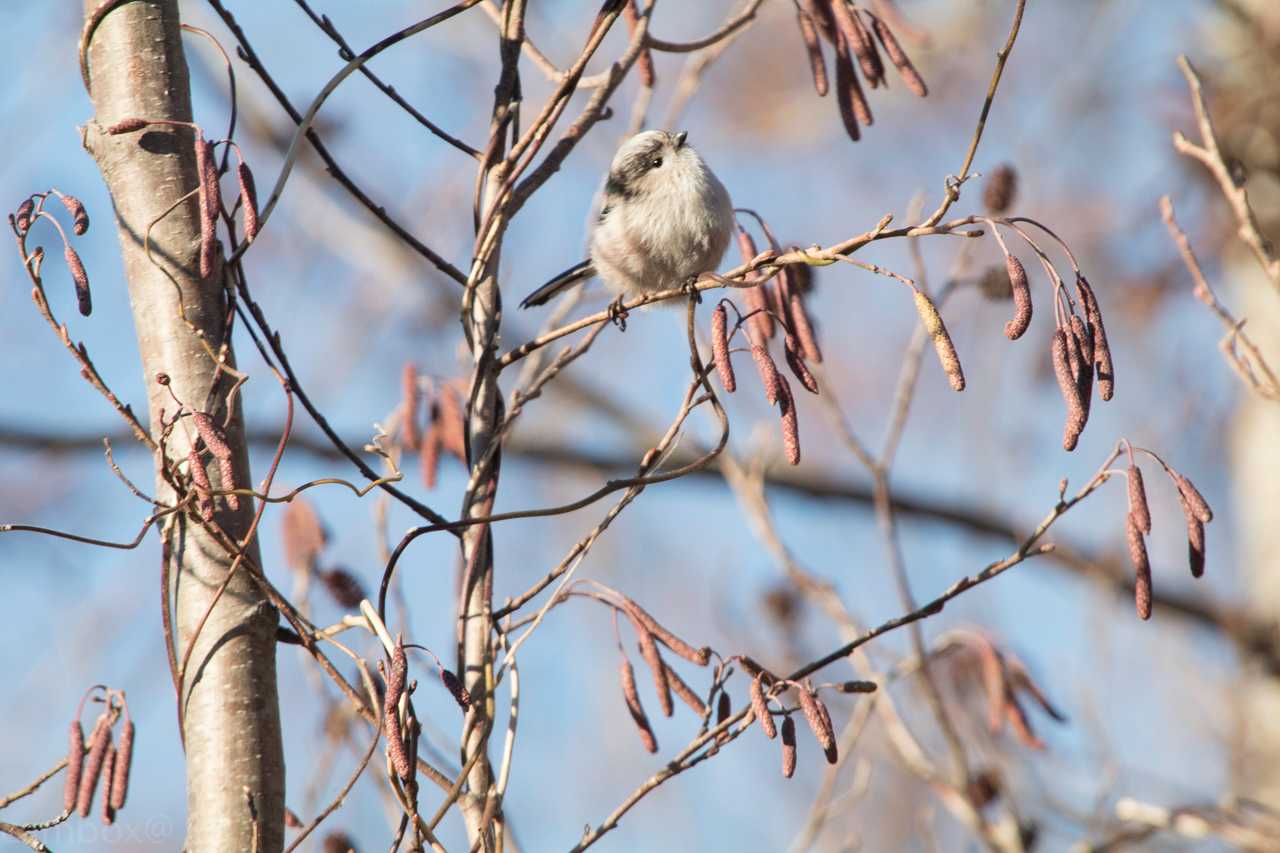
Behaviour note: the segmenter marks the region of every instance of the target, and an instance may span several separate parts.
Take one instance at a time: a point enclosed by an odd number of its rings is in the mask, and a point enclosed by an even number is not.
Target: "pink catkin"
[[[802,290],[797,284],[792,286],[788,299],[788,316],[801,347],[802,352],[806,360],[816,363],[822,363],[823,359],[822,353],[817,343],[813,328],[804,305]],[[808,272],[808,265],[800,267]]]
[[[647,88],[653,88],[656,79],[653,59],[651,50],[646,46],[637,58],[636,65],[642,85]],[[639,22],[639,13],[635,0],[624,0],[623,13],[627,26],[629,35],[633,37]]]
[[[727,312],[726,307],[722,304],[717,306],[712,315],[712,349],[713,359],[722,385],[726,392],[731,393],[736,390],[736,380],[730,358],[727,330]]]
[[[667,717],[671,717],[674,711],[671,690],[667,675],[668,669],[662,658],[653,635],[637,622],[633,621],[638,637],[640,653],[650,669],[652,674],[662,713]]]
[[[29,230],[34,209],[34,202],[31,198],[27,198],[21,203],[16,212],[15,217],[15,225],[20,235],[24,234]]]
[[[761,674],[751,681],[749,689],[749,697],[754,716],[761,726],[763,731],[768,738],[772,739],[776,737],[777,730],[768,707],[768,703],[763,691]]]
[[[864,26],[844,0],[830,0],[833,20],[841,37],[857,59],[870,86],[875,89],[882,82],[883,66],[875,52],[874,47]]]
[[[243,216],[243,229],[246,242],[251,242],[256,238],[259,228],[255,181],[248,165],[242,161],[237,165],[237,177]]]
[[[1177,472],[1173,472],[1172,477],[1181,496],[1194,516],[1201,522],[1206,524],[1211,522],[1213,518],[1212,510],[1205,499],[1191,481],[1183,475]]]
[[[88,752],[84,771],[81,777],[77,797],[77,811],[81,817],[87,817],[91,810],[94,797],[107,752],[111,745],[110,734],[110,719],[108,713],[104,712],[99,717],[90,736],[88,744]]]
[[[784,450],[788,463],[793,466],[799,465],[801,457],[796,402],[791,390],[790,384],[785,376],[778,376],[780,390],[779,395],[781,402],[781,419]]]
[[[195,154],[197,178],[197,195],[201,229],[201,240],[199,252],[199,273],[202,278],[208,279],[213,274],[216,240],[216,212],[211,215],[210,210],[213,204],[210,195],[215,189],[208,184],[209,162],[212,158],[212,148],[198,135],[195,141]]]
[[[918,315],[926,331],[933,341],[936,354],[953,390],[959,392],[964,390],[966,384],[961,364],[956,350],[940,314],[931,299],[923,291],[915,290],[913,296]]]
[[[705,704],[701,699],[678,674],[675,670],[668,667],[666,672],[667,680],[673,692],[677,696],[692,710],[700,717],[705,716],[707,709]]]
[[[767,349],[762,345],[755,343],[752,347],[752,355],[760,377],[767,401],[772,405],[778,402],[780,391],[780,377],[775,364]]]
[[[1111,400],[1114,393],[1114,367],[1099,303],[1094,292],[1086,278],[1082,275],[1077,277],[1076,284],[1078,293],[1084,306],[1088,323],[1092,330],[1094,357],[1100,396],[1105,401]]]
[[[791,778],[794,774],[797,762],[796,738],[795,725],[792,717],[788,716],[783,719],[781,726],[782,758],[782,773],[785,778]]]
[[[212,521],[214,516],[214,505],[211,495],[212,487],[205,467],[198,451],[192,446],[188,454],[188,462],[191,481],[197,497],[198,510],[202,519],[207,522]]]
[[[398,640],[392,656],[384,699],[384,730],[392,766],[401,779],[408,779],[412,777],[414,768],[405,750],[399,714],[399,701],[404,692],[407,678],[407,661],[402,640]]]
[[[800,687],[797,691],[800,707],[811,730],[819,744],[825,752],[830,753],[836,749],[834,734],[829,719],[816,696],[806,688]]]
[[[73,218],[73,234],[80,235],[86,233],[89,227],[89,219],[83,203],[76,197],[63,194],[58,197]]]
[[[806,390],[814,394],[819,394],[819,388],[816,380],[804,362],[799,351],[799,345],[793,336],[789,335],[785,338],[784,350],[785,360],[792,373],[801,383]]]
[[[311,502],[303,496],[297,496],[285,507],[282,522],[283,548],[287,564],[295,573],[306,574],[314,570],[317,560],[326,546],[326,537],[323,525]]]
[[[641,625],[659,641],[673,652],[686,660],[699,666],[706,666],[710,660],[712,650],[708,647],[695,648],[662,625],[650,614],[630,598],[622,596],[623,606],[630,618]]]
[[[113,810],[118,811],[123,808],[127,797],[130,776],[135,727],[131,720],[127,719],[122,728],[120,741],[116,754],[111,785],[111,795],[110,799]]]
[[[1205,532],[1203,523],[1193,516],[1187,516],[1189,565],[1192,576],[1196,578],[1202,577],[1204,573],[1206,555]]]
[[[233,454],[226,441],[225,434],[209,414],[202,412],[195,412],[192,417],[200,438],[218,462],[222,489],[228,491],[235,488],[236,475]],[[239,496],[229,493],[225,498],[228,507],[233,510],[239,510]]]
[[[150,124],[148,120],[138,117],[129,117],[115,123],[107,128],[106,132],[111,135],[116,135],[135,132],[142,129]]]
[[[916,69],[888,26],[877,17],[869,13],[865,13],[871,21],[874,32],[897,70],[909,89],[919,97],[925,97],[928,93],[927,85]]]
[[[472,696],[455,673],[450,670],[441,668],[440,675],[442,682],[457,704],[465,711],[472,702]]]
[[[67,760],[68,769],[64,789],[64,812],[71,812],[76,804],[83,768],[85,748],[84,732],[79,720],[75,720],[70,727]]]
[[[1085,424],[1085,416],[1079,387],[1072,373],[1069,361],[1067,333],[1061,328],[1056,330],[1052,340],[1051,355],[1056,378],[1067,408],[1067,415],[1064,431],[1063,448],[1068,451],[1074,450]]]
[[[117,756],[117,749],[113,746],[109,746],[103,763],[102,774],[104,787],[101,814],[104,825],[110,825],[114,822],[115,810],[112,804],[113,792],[114,773]]]
[[[1009,340],[1015,340],[1021,337],[1028,329],[1032,318],[1033,308],[1028,278],[1025,268],[1016,256],[1009,253],[1006,257],[1006,265],[1015,307],[1014,317],[1004,326],[1004,333]]]
[[[803,7],[797,7],[797,22],[806,52],[816,93],[821,97],[828,93],[829,88],[826,65],[818,38],[816,25],[813,19]]]
[[[1135,607],[1138,617],[1145,620],[1150,619],[1152,608],[1152,583],[1150,566],[1144,539],[1140,528],[1132,513],[1128,513],[1126,529],[1130,557],[1135,569]]]
[[[841,116],[847,135],[855,142],[860,139],[859,124],[870,126],[873,122],[873,117],[856,75],[850,53],[849,47],[843,33],[837,33],[836,42],[836,72],[835,89]]]
[[[634,671],[630,662],[627,658],[623,657],[620,663],[620,679],[625,702],[629,712],[639,732],[643,744],[649,753],[656,753],[658,749],[657,741],[650,724],[641,704],[636,686]]]
[[[1127,469],[1127,477],[1129,510],[1142,533],[1147,534],[1151,533],[1151,517],[1141,471],[1136,465],[1130,464]]]
[[[64,245],[64,258],[73,279],[77,299],[78,309],[82,316],[90,316],[92,309],[92,300],[87,273],[79,256],[70,245]]]

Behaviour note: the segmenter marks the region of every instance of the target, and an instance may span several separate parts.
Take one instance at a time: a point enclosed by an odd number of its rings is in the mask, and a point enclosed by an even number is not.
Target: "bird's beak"
[[[684,131],[674,134],[675,146],[677,149],[681,148],[685,143],[688,133]]]

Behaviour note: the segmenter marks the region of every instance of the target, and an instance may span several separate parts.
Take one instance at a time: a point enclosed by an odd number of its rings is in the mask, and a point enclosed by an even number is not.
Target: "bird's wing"
[[[524,299],[521,303],[522,309],[542,305],[567,288],[593,277],[597,272],[588,258],[561,273],[540,287]]]

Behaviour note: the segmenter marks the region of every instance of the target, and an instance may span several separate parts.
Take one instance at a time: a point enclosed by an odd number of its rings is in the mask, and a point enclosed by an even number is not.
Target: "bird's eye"
[[[653,158],[650,162],[650,166],[655,169],[660,168],[663,164],[663,158],[659,156]]]

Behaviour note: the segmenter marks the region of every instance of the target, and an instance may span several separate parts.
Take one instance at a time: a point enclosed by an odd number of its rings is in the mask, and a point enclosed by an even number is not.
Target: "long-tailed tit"
[[[543,304],[564,290],[597,275],[619,298],[681,287],[701,273],[716,270],[731,237],[733,210],[728,192],[699,155],[686,141],[687,132],[645,131],[627,139],[614,157],[605,187],[604,202],[590,239],[590,258],[561,273],[528,296],[521,304],[523,308]]]

